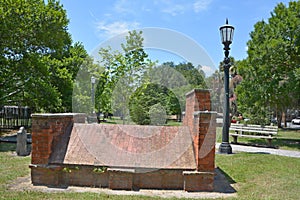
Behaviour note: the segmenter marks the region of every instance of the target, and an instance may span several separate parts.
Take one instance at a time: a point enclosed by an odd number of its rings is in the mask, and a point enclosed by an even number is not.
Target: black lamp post
[[[226,19],[226,24],[220,27],[221,38],[223,43],[225,52],[224,51],[225,56],[224,61],[224,84],[225,94],[223,116],[223,123],[222,138],[222,142],[219,148],[219,153],[230,154],[232,153],[232,149],[229,143],[229,128],[230,124],[229,113],[230,112],[229,105],[229,69],[231,65],[230,63],[229,52],[230,48],[229,47],[232,42],[234,30],[234,27],[228,24],[228,19]]]

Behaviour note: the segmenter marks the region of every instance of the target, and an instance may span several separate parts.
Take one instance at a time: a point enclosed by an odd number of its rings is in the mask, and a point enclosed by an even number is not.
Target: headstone
[[[27,154],[27,135],[26,131],[24,127],[21,127],[18,132],[17,135],[17,146],[16,151],[18,156],[26,156]]]

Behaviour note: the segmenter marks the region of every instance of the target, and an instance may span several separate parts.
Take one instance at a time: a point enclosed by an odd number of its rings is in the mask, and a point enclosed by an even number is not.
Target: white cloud
[[[156,4],[161,6],[162,7],[161,12],[169,14],[173,16],[184,14],[187,12],[189,12],[193,11],[196,13],[206,10],[212,1],[213,0],[197,0],[193,2],[180,1],[172,0],[165,0],[158,3],[156,1]]]
[[[196,0],[198,1],[194,2],[193,7],[194,12],[197,13],[198,13],[207,9],[210,4],[212,0]]]
[[[204,71],[206,75],[210,75],[211,74],[215,71],[212,67],[207,66],[203,66],[201,67],[203,71]]]
[[[100,34],[101,35],[105,37],[112,37],[125,32],[139,28],[139,23],[135,22],[118,21],[111,23],[107,23],[103,21],[102,21],[97,24],[97,30]]]
[[[179,14],[184,14],[187,9],[186,5],[177,4],[175,5],[170,5],[166,8],[162,9],[162,12],[169,14],[173,16],[175,16]]]
[[[127,0],[119,0],[114,4],[113,9],[114,11],[120,14],[134,14],[134,2]]]

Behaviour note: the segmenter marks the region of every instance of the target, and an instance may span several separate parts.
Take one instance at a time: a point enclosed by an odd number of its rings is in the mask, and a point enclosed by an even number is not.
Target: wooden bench
[[[243,137],[259,139],[264,139],[267,141],[267,145],[270,147],[272,143],[272,139],[274,139],[278,132],[278,127],[274,126],[264,126],[258,125],[236,124],[232,123],[229,129],[229,130],[234,131],[234,133],[230,133],[230,136],[232,136],[234,140],[233,143],[237,143],[237,138],[239,137]]]

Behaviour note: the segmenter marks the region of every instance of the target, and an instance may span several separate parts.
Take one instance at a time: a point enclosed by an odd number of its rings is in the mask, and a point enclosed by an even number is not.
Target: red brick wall
[[[37,165],[31,165],[31,178],[33,185],[45,185],[55,187],[61,187],[76,186],[99,187],[105,188],[108,187],[108,178],[109,176],[107,171],[102,173],[98,172],[94,172],[95,167],[91,166],[66,166],[68,165],[61,166],[49,165],[45,166]]]
[[[134,178],[134,185],[136,188],[153,189],[183,189],[183,170],[159,170],[157,171],[153,171],[146,173],[140,173],[135,175]]]
[[[71,131],[74,122],[77,122],[81,123],[85,121],[85,115],[81,114],[75,114],[67,113],[61,114],[33,114],[32,117],[32,164],[48,164],[48,160],[51,153],[52,144],[58,141],[58,136],[63,134],[67,131]]]
[[[198,155],[197,156],[197,171],[208,171],[213,172],[215,168],[215,151],[216,129],[216,113],[214,112],[206,112],[200,111],[195,113],[195,119],[199,122],[198,127],[199,131],[199,135],[197,136],[198,144],[195,145],[196,151]]]
[[[97,173],[93,172],[94,166],[75,166],[78,170],[71,166],[57,166],[49,164],[49,159],[53,145],[57,144],[63,134],[72,130],[73,122],[85,122],[85,115],[75,114],[38,114],[32,115],[32,154],[31,175],[32,183],[36,185],[63,186],[73,185],[82,186],[88,186],[107,187],[114,189],[154,188],[159,189],[183,189],[187,191],[212,191],[213,187],[215,158],[215,140],[216,126],[215,121],[216,113],[211,111],[210,95],[209,90],[199,90],[195,89],[187,95],[186,106],[186,112],[183,125],[189,126],[192,136],[197,167],[196,171],[172,170],[161,170],[145,173],[135,173],[108,171],[103,173]],[[63,171],[63,167],[70,168],[72,172]]]
[[[191,192],[206,191],[213,191],[214,187],[213,185],[214,183],[214,173],[210,172],[192,172],[188,171],[183,173],[184,175],[184,190],[187,191]]]
[[[214,171],[215,163],[215,153],[216,119],[216,112],[211,111],[210,91],[208,90],[194,89],[186,95],[186,109],[184,118],[183,125],[190,127],[190,131],[192,135],[193,139],[194,150],[196,159],[197,167],[197,171]]]
[[[61,135],[68,131],[71,131],[74,122],[82,123],[85,122],[85,115],[81,114],[76,114],[67,113],[63,114],[32,114],[32,145],[31,174],[32,183],[35,184],[53,185],[57,185],[61,184],[61,175],[56,171],[61,169],[61,167],[52,167],[48,165],[49,158],[51,154],[53,144],[57,143]]]

